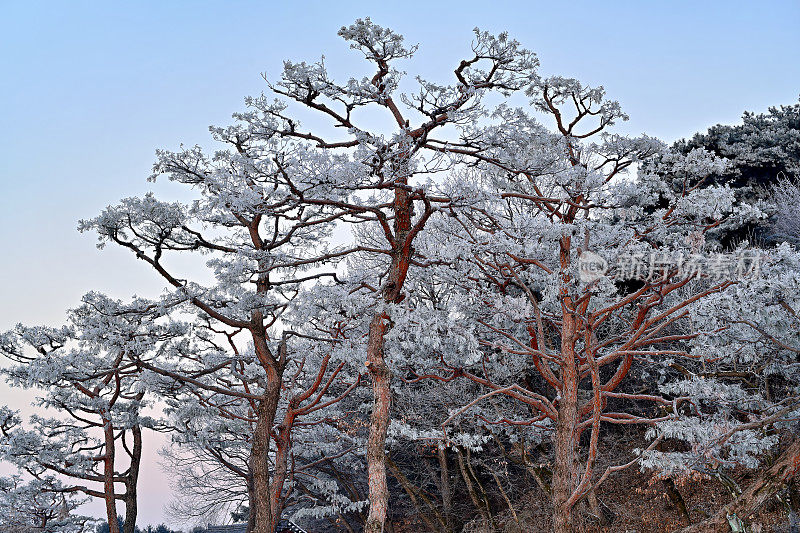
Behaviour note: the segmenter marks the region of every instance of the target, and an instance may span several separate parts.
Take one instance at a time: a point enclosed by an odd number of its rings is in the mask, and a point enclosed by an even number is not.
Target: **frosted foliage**
[[[692,339],[692,354],[705,361],[703,375],[662,385],[662,390],[674,398],[691,402],[691,406],[680,419],[661,422],[651,430],[651,435],[686,442],[692,449],[678,456],[652,451],[643,466],[673,470],[681,468],[738,464],[754,468],[758,463],[758,458],[778,442],[778,435],[766,433],[759,420],[775,421],[779,427],[792,427],[781,422],[796,417],[797,403],[792,395],[778,402],[766,400],[765,394],[775,395],[769,384],[771,374],[790,383],[790,393],[796,394],[798,374],[795,346],[800,345],[797,319],[792,310],[797,308],[800,286],[798,253],[785,244],[765,253],[762,259],[760,276],[743,280],[728,290],[714,295],[698,305],[693,327],[705,330],[706,334]],[[753,376],[746,381],[748,387],[721,381],[716,376]]]
[[[575,80],[557,77],[537,80],[527,91],[534,105],[556,123],[553,132],[520,110],[498,109],[493,117],[503,119],[503,125],[483,127],[474,135],[488,140],[492,161],[452,174],[441,186],[442,193],[458,201],[456,215],[433,220],[417,248],[424,257],[443,259],[414,282],[421,296],[401,315],[394,312],[398,353],[391,356],[419,374],[446,381],[463,375],[487,388],[474,390],[439,417],[465,424],[506,422],[531,428],[526,438],[536,441],[549,435],[560,398],[558,390],[506,389],[521,386],[519,376],[533,371],[529,357],[542,357],[556,380],[558,376],[558,351],[550,364],[547,349],[530,345],[538,313],[547,325],[560,322],[565,293],[575,300],[587,299],[587,313],[611,309],[596,335],[601,347],[593,356],[602,363],[618,360],[635,343],[636,332],[624,333],[648,293],[628,299],[619,289],[628,279],[621,266],[628,257],[683,256],[712,251],[717,233],[766,218],[767,212],[760,203],[742,204],[729,186],[673,187],[660,176],[667,174],[677,183],[695,183],[729,168],[726,160],[700,149],[684,154],[671,151],[651,137],[627,138],[604,130],[626,117],[616,102],[606,100],[603,88],[588,88]],[[663,387],[641,398],[667,405],[667,414],[650,419],[620,412],[601,421],[613,423],[622,418],[653,426],[649,438],[684,442],[690,451],[666,455],[648,448],[639,465],[670,470],[742,465],[751,469],[779,440],[762,429],[792,414],[788,401],[775,405],[759,387],[744,387],[723,379],[747,366],[747,375],[756,376],[759,363],[795,381],[794,347],[798,345],[796,318],[787,320],[787,310],[797,309],[795,252],[785,247],[763,252],[760,274],[721,285],[702,273],[683,280],[674,270],[662,281],[676,284],[668,289],[656,279],[647,280],[661,293],[647,304],[655,320],[665,320],[661,343],[642,342],[634,353],[651,367],[643,375],[656,375]],[[404,423],[392,427],[392,439],[436,440],[438,428],[427,426],[425,415],[410,426],[411,411],[406,411]],[[606,275],[589,284],[581,282],[577,259],[585,246],[608,262]],[[539,416],[505,403],[501,411],[496,399],[514,393],[518,401],[537,408]],[[405,387],[398,393],[423,402],[425,391]],[[572,239],[568,264],[559,250],[566,235]],[[473,400],[491,391],[502,393],[477,403]],[[592,394],[580,384],[579,401]],[[675,363],[690,377],[675,376]],[[595,120],[586,128],[578,128],[589,116]],[[755,253],[743,246],[736,253]]]
[[[0,477],[0,527],[7,533],[25,533],[33,531],[40,533],[87,533],[94,530],[94,520],[75,514],[74,510],[85,501],[59,491],[64,488],[54,477],[24,482],[19,475],[12,477]]]
[[[141,410],[149,405],[141,372],[134,361],[156,351],[168,341],[186,332],[181,324],[161,321],[162,306],[139,298],[125,304],[94,292],[83,296],[82,305],[70,311],[68,324],[59,328],[18,326],[0,336],[0,352],[11,362],[1,371],[9,385],[33,389],[40,394],[35,404],[44,410],[24,420],[8,407],[0,408],[0,456],[35,478],[35,483],[45,483],[51,475],[58,475],[69,493],[96,496],[102,493],[105,455],[115,448],[126,455],[124,463],[137,457],[133,435],[145,428],[159,428],[159,421],[141,415]],[[116,465],[111,464],[120,482],[136,481]]]
[[[773,216],[771,231],[771,238],[776,241],[780,242],[784,241],[790,243],[796,247],[800,246],[800,201],[800,186],[797,181],[791,181],[787,179],[782,179],[774,188],[772,192],[775,212]]]

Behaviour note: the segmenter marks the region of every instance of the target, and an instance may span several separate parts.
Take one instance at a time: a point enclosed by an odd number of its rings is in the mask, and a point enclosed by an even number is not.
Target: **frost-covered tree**
[[[360,376],[346,369],[346,363],[333,353],[337,345],[306,336],[285,343],[293,356],[288,358],[274,425],[271,429],[270,449],[266,459],[272,480],[268,493],[259,492],[254,485],[252,442],[256,426],[257,392],[264,380],[254,368],[256,357],[236,351],[229,356],[214,337],[205,337],[201,329],[194,341],[183,340],[152,358],[140,360],[139,364],[164,378],[153,384],[166,402],[167,422],[173,432],[173,447],[162,452],[171,468],[182,476],[174,483],[181,497],[174,510],[183,516],[206,517],[228,513],[233,508],[244,505],[251,509],[262,499],[268,499],[276,517],[287,511],[297,516],[308,514],[319,516],[352,511],[348,506],[360,506],[364,502],[351,502],[325,483],[329,480],[316,466],[322,461],[340,457],[355,452],[351,441],[337,426],[335,405],[360,384]],[[336,332],[325,332],[327,341],[335,338]],[[255,528],[254,513],[249,513],[250,527]],[[216,362],[212,368],[206,366],[212,358]],[[303,335],[293,331],[292,337]]]
[[[185,394],[181,399],[191,404],[184,409],[177,409],[173,412],[183,417],[170,417],[170,425],[173,431],[171,443],[159,450],[162,468],[169,474],[175,499],[169,503],[168,512],[176,520],[195,520],[199,523],[222,523],[234,510],[249,505],[249,439],[252,434],[252,426],[220,415],[218,409],[205,407],[198,400],[190,401]]]
[[[399,60],[411,58],[417,47],[406,47],[401,36],[364,18],[338,32],[373,65],[374,75],[338,83],[329,75],[323,60],[313,64],[286,62],[281,79],[269,85],[277,100],[264,97],[248,100],[251,110],[239,116],[248,124],[250,133],[266,140],[284,140],[313,156],[313,160],[337,161],[341,165],[301,177],[286,171],[285,178],[296,195],[308,206],[327,206],[346,214],[355,235],[359,260],[352,263],[362,295],[373,300],[365,360],[374,387],[367,458],[370,509],[366,531],[372,533],[384,531],[389,499],[384,454],[391,409],[391,373],[385,359],[387,334],[393,326],[392,308],[406,299],[405,282],[412,268],[425,266],[429,260],[417,254],[414,243],[433,214],[446,208],[450,199],[435,194],[429,177],[484,160],[483,152],[504,139],[479,136],[478,122],[488,113],[482,101],[491,92],[504,98],[522,90],[536,78],[537,57],[504,34],[496,36],[476,30],[471,53],[454,68],[452,84],[441,85],[418,78],[417,93],[399,94],[402,73],[393,66]],[[287,102],[292,102],[328,119],[342,134],[332,136],[303,129],[296,115],[290,112]],[[375,128],[369,118],[381,116],[381,111],[389,117],[389,122]]]
[[[728,489],[735,500],[708,519],[693,527],[692,531],[716,531],[726,527],[747,527],[750,515],[768,499],[787,489],[799,473],[793,465],[800,461],[795,422],[800,414],[800,377],[797,363],[800,352],[800,275],[800,255],[786,243],[776,248],[764,251],[758,275],[739,280],[727,290],[714,295],[698,305],[693,316],[696,327],[702,327],[707,333],[692,339],[689,347],[694,359],[669,365],[680,374],[671,378],[666,370],[658,380],[660,392],[686,398],[690,408],[681,411],[678,417],[661,421],[649,430],[649,436],[671,442],[669,450],[653,449],[642,454],[641,466],[667,474],[699,473],[720,480]],[[736,468],[756,468],[762,464],[764,455],[780,451],[770,459],[771,474],[758,477],[743,489],[731,477]],[[790,443],[785,449],[777,447],[782,436]]]
[[[706,150],[732,161],[732,165],[721,172],[716,173],[708,179],[708,183],[727,184],[733,187],[768,185],[775,182],[780,175],[797,178],[800,174],[800,102],[795,104],[769,108],[766,113],[745,112],[742,117],[742,123],[735,125],[714,125],[707,132],[695,134],[691,139],[680,141],[675,144],[675,149],[683,154],[687,154],[698,148]]]
[[[24,482],[20,476],[0,477],[0,527],[6,533],[87,533],[92,530],[93,520],[74,514],[75,509],[84,502],[70,493],[53,477],[45,477]]]
[[[320,349],[307,350],[287,322],[297,294],[304,284],[335,276],[329,265],[353,250],[332,248],[326,240],[343,213],[334,207],[303,202],[294,188],[294,177],[318,176],[341,171],[343,162],[276,139],[265,139],[245,122],[226,128],[212,128],[213,137],[226,147],[207,157],[199,147],[159,152],[152,179],[164,173],[172,180],[198,190],[198,199],[189,205],[159,201],[152,193],[142,198],[129,198],[79,226],[82,231],[97,230],[101,247],[109,242],[127,248],[156,271],[173,289],[164,299],[177,312],[194,316],[191,337],[171,345],[168,350],[135,360],[136,364],[165,379],[167,383],[153,383],[164,392],[170,381],[181,385],[180,395],[195,397],[195,402],[179,402],[182,410],[199,404],[215,408],[222,416],[251,425],[248,461],[249,489],[253,532],[270,533],[280,516],[291,451],[291,435],[296,417],[311,414],[330,401],[331,383],[342,383],[341,362],[319,354]],[[185,279],[164,261],[173,254],[192,257],[209,267],[213,280],[207,285]],[[345,391],[358,383],[358,373],[347,372]],[[334,339],[322,338],[317,341],[329,345]]]
[[[770,200],[775,211],[769,229],[769,236],[772,241],[787,242],[800,248],[800,181],[785,179],[780,179],[772,189]]]
[[[268,454],[270,429],[274,422],[286,360],[280,337],[272,331],[295,284],[324,274],[298,275],[302,269],[358,250],[373,265],[362,278],[362,289],[374,300],[366,360],[373,382],[374,404],[367,457],[371,505],[368,531],[383,531],[388,503],[384,457],[384,445],[391,403],[390,376],[382,354],[390,317],[385,306],[400,303],[409,267],[426,262],[414,253],[413,241],[433,213],[448,200],[431,195],[424,181],[431,173],[482,159],[485,141],[472,133],[485,112],[480,99],[491,90],[507,96],[526,87],[535,76],[536,58],[504,34],[497,37],[476,30],[472,53],[456,67],[454,85],[442,86],[420,80],[418,94],[395,97],[401,74],[391,64],[412,55],[416,47],[404,47],[401,36],[363,19],[339,32],[376,67],[374,76],[338,84],[331,80],[323,64],[286,63],[281,80],[269,87],[280,99],[274,102],[265,97],[248,100],[250,111],[237,115],[240,125],[212,129],[216,138],[232,147],[207,158],[198,148],[160,154],[155,174],[166,173],[174,180],[200,188],[204,198],[190,207],[160,202],[153,197],[129,199],[81,227],[98,230],[104,242],[114,242],[128,248],[153,267],[198,310],[230,330],[249,332],[268,385],[257,412],[260,423],[253,439],[259,458]],[[169,252],[208,252],[216,257],[209,262],[219,283],[213,288],[185,282],[162,262],[162,254]],[[346,136],[337,140],[303,130],[298,120],[287,113],[287,99],[328,117]],[[321,243],[334,220],[346,218],[356,228],[357,246],[348,250],[327,251]],[[393,126],[390,136],[357,123],[369,108],[388,110]],[[254,509],[258,531],[273,520],[268,504],[260,500]],[[268,489],[269,473],[254,467],[255,484],[261,493]],[[202,225],[218,228],[220,235],[203,229]],[[463,132],[453,137],[448,129]]]
[[[250,413],[245,418],[254,424],[250,446],[250,470],[252,478],[254,532],[272,533],[280,510],[275,507],[280,490],[272,485],[284,482],[280,475],[274,480],[269,458],[280,404],[284,401],[285,373],[293,361],[281,320],[302,283],[334,274],[318,268],[348,252],[329,249],[325,241],[339,214],[323,207],[300,204],[283,178],[286,173],[324,173],[335,161],[309,157],[291,147],[257,137],[249,128],[238,125],[227,128],[212,128],[213,137],[227,147],[207,157],[199,147],[159,152],[152,179],[163,174],[178,183],[197,189],[199,198],[190,205],[159,201],[152,193],[142,198],[128,198],[104,211],[99,217],[81,223],[80,230],[97,230],[101,246],[109,242],[127,248],[156,271],[174,290],[165,298],[184,303],[179,311],[195,315],[194,334],[206,344],[198,353],[185,350],[178,343],[165,355],[166,363],[142,362],[151,371],[193,387],[204,399],[216,394],[218,408],[233,397],[249,402]],[[185,279],[164,261],[170,255],[187,255],[206,264],[214,279],[207,285]],[[228,366],[234,382],[219,385],[216,371]]]
[[[693,152],[708,151],[727,160],[729,164],[697,182],[697,186],[727,185],[734,191],[738,202],[756,205],[779,218],[787,214],[774,204],[775,198],[770,198],[770,191],[787,180],[794,181],[800,178],[800,103],[770,107],[766,113],[744,112],[741,125],[714,125],[704,133],[695,134],[691,139],[678,141],[674,146],[675,150],[687,156]],[[754,239],[780,243],[783,239],[780,233],[773,235],[773,229],[766,224],[766,220],[756,220],[719,234],[719,239],[726,247]],[[666,180],[678,189],[683,177],[665,175]]]
[[[492,166],[480,166],[448,183],[444,193],[454,201],[454,218],[442,219],[422,253],[435,249],[448,264],[436,271],[460,291],[442,317],[425,320],[418,314],[414,319],[419,325],[410,337],[441,356],[435,372],[418,376],[446,382],[464,378],[485,387],[486,392],[467,402],[444,421],[446,425],[483,402],[505,395],[528,407],[530,414],[516,419],[502,413],[480,415],[487,424],[527,425],[552,439],[552,478],[553,520],[555,531],[572,531],[574,507],[587,497],[592,504],[594,489],[612,473],[637,461],[626,462],[597,473],[601,426],[640,424],[659,428],[648,452],[667,436],[665,426],[682,423],[679,415],[692,398],[684,383],[674,383],[661,390],[635,390],[629,386],[633,371],[663,372],[675,359],[716,360],[720,355],[705,345],[721,325],[704,322],[703,306],[739,283],[732,264],[713,271],[714,263],[693,266],[704,239],[763,215],[751,205],[737,205],[731,190],[724,186],[696,187],[696,182],[725,166],[712,154],[695,152],[686,157],[669,151],[651,137],[628,138],[605,132],[615,121],[626,118],[616,102],[606,100],[601,88],[587,88],[576,80],[555,77],[538,80],[527,89],[533,105],[552,120],[552,131],[522,111],[505,111],[501,126],[487,126],[479,135],[485,138],[516,123],[514,138],[481,156],[495,161]],[[733,454],[757,455],[775,442],[770,439],[752,439]],[[665,186],[659,175],[687,175],[679,192]],[[750,410],[752,420],[767,420],[773,415],[769,407]],[[470,338],[460,353],[440,339]],[[519,379],[532,368],[537,379],[527,383]],[[638,163],[642,171],[631,177],[624,172]],[[640,408],[646,402],[661,410]]]
[[[125,304],[97,293],[85,295],[82,305],[70,312],[68,324],[60,328],[18,326],[0,337],[0,352],[14,363],[1,371],[10,385],[43,391],[36,405],[61,416],[32,415],[26,424],[15,411],[3,406],[1,414],[0,452],[2,457],[38,480],[45,480],[54,475],[64,478],[66,485],[59,490],[104,499],[107,514],[116,533],[117,500],[124,502],[126,519],[125,533],[133,533],[137,513],[137,488],[142,452],[142,429],[158,427],[153,420],[141,414],[147,404],[140,369],[127,358],[158,348],[158,344],[182,332],[175,325],[161,326],[156,321],[160,310],[150,302],[138,300]]]

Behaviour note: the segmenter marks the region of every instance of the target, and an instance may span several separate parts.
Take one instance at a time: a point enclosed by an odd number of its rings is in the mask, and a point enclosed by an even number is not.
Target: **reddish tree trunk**
[[[566,272],[570,265],[570,252],[571,240],[569,236],[563,236],[560,243],[560,259],[562,275],[561,299],[562,309],[560,380],[558,411],[555,434],[555,454],[552,484],[553,504],[553,520],[555,533],[572,533],[574,529],[572,510],[574,503],[569,502],[577,483],[577,465],[578,459],[577,446],[579,414],[578,409],[578,393],[579,377],[575,351],[576,334],[578,328],[573,302],[568,292],[570,279]]]
[[[264,398],[260,402],[256,413],[257,420],[252,439],[249,463],[252,479],[252,487],[251,512],[254,516],[252,533],[274,533],[278,517],[272,512],[271,487],[269,463],[269,454],[270,432],[274,423],[281,383],[280,378],[275,379],[269,379]]]
[[[252,324],[251,333],[256,354],[261,365],[265,372],[266,384],[264,392],[256,408],[256,422],[252,438],[249,462],[250,473],[252,477],[251,507],[250,511],[254,518],[252,533],[273,533],[280,515],[273,511],[269,454],[271,437],[281,392],[286,353],[285,343],[281,343],[276,356],[268,347],[268,336],[264,326],[263,314],[258,310],[252,313]],[[266,280],[260,276],[257,287],[259,293],[267,292]]]
[[[573,533],[572,513],[572,506],[569,501],[577,481],[577,452],[578,400],[577,396],[578,384],[577,368],[575,363],[574,342],[572,332],[574,328],[574,318],[568,311],[564,316],[564,325],[562,347],[562,381],[555,435],[555,455],[552,485],[554,508],[554,529],[556,533]]]
[[[272,514],[275,518],[276,524],[279,519],[282,511],[283,503],[282,494],[285,481],[288,473],[289,453],[291,446],[291,432],[294,422],[294,406],[290,403],[287,409],[285,418],[282,424],[275,439],[276,452],[275,459],[274,473],[271,490],[271,500]]]
[[[104,426],[103,426],[105,445],[104,470],[103,474],[104,484],[104,498],[107,517],[110,533],[120,533],[119,525],[117,521],[116,498],[114,482],[115,448],[114,433],[110,418],[104,415],[103,420]]]
[[[389,495],[385,459],[385,442],[389,424],[392,398],[391,389],[391,374],[384,357],[385,336],[388,329],[387,317],[380,312],[375,314],[370,324],[367,349],[367,367],[372,379],[373,395],[373,408],[370,419],[367,453],[369,492],[369,511],[365,529],[366,533],[384,533],[389,503]],[[395,189],[394,207],[394,229],[392,241],[392,260],[382,294],[384,301],[388,303],[399,303],[403,298],[402,291],[409,267],[412,253],[411,249],[413,204],[408,192],[403,187]],[[407,183],[406,178],[397,180],[404,187]]]
[[[383,350],[384,338],[387,328],[386,320],[382,314],[375,314],[370,325],[367,352],[367,365],[372,378],[373,392],[373,409],[371,414],[367,450],[367,459],[370,506],[365,529],[366,533],[383,533],[388,509],[389,497],[385,461],[385,443],[389,422],[391,403],[391,392],[390,388],[391,374],[385,362]]]

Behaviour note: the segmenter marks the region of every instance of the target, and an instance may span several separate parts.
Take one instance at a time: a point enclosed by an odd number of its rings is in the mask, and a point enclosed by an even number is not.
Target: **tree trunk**
[[[369,328],[366,365],[372,379],[373,395],[373,408],[370,419],[367,453],[368,480],[369,486],[369,511],[365,529],[365,533],[384,533],[389,504],[389,496],[385,460],[385,443],[390,417],[392,396],[391,389],[391,374],[384,357],[385,336],[388,330],[388,317],[379,311],[372,319]],[[408,191],[404,188],[407,184],[407,161],[401,160],[399,171],[400,175],[397,181],[400,186],[395,189],[393,206],[394,216],[394,230],[390,243],[392,251],[392,257],[386,281],[382,289],[383,300],[387,303],[400,303],[403,299],[403,288],[410,264],[412,253],[411,240],[413,239],[412,230],[413,203]]]
[[[575,432],[577,416],[577,401],[562,397],[562,405],[560,406],[555,435],[555,456],[552,485],[553,503],[553,520],[555,533],[573,533],[572,508],[568,503],[576,483],[577,475]]]
[[[250,461],[248,465],[247,489],[248,495],[248,519],[246,529],[246,533],[253,533],[255,530],[255,514],[254,510],[255,508],[256,494],[254,488],[253,474],[252,473],[251,466],[252,462]]]
[[[798,520],[798,514],[800,514],[800,490],[799,492],[796,479],[789,483],[788,492],[785,499],[787,500],[789,515],[789,533],[800,533],[800,520]]]
[[[280,380],[269,379],[267,389],[264,397],[260,402],[256,413],[257,420],[252,439],[249,465],[253,480],[253,497],[250,511],[254,519],[252,533],[274,533],[278,518],[272,512],[270,471],[269,466],[269,452],[270,434],[274,421],[281,384]]]
[[[284,420],[280,427],[275,438],[275,448],[276,446],[274,473],[273,477],[270,497],[271,501],[272,514],[275,518],[276,524],[279,519],[283,508],[283,489],[288,472],[289,454],[291,447],[291,432],[293,427],[295,414],[295,410],[294,400],[291,400],[287,408]]]
[[[586,496],[587,501],[592,514],[596,516],[600,525],[606,527],[611,525],[615,521],[616,516],[610,508],[601,502],[598,498],[595,490],[590,490]]]
[[[125,519],[123,529],[123,533],[135,533],[138,510],[138,493],[137,489],[139,472],[142,453],[142,431],[140,425],[134,425],[132,429],[133,439],[133,447],[131,451],[131,460],[126,482],[126,490],[124,499],[125,509]]]
[[[388,318],[383,312],[377,312],[370,323],[367,345],[367,368],[372,378],[373,403],[367,443],[367,474],[369,482],[369,510],[365,533],[384,533],[389,506],[389,489],[386,478],[386,433],[388,429],[392,403],[391,374],[384,358],[384,347],[386,333],[389,327]],[[419,227],[412,229],[412,219],[414,215],[414,203],[408,190],[409,156],[408,152],[399,152],[390,169],[395,179],[394,198],[392,203],[393,231],[384,228],[391,251],[391,262],[381,294],[385,303],[399,303],[403,301],[403,289],[413,253],[412,240],[432,211],[426,212],[418,223]]]
[[[732,502],[726,505],[711,517],[704,521],[682,529],[680,533],[710,533],[730,530],[729,519],[746,521],[766,502],[796,477],[800,471],[800,440],[797,440],[778,456],[774,464],[768,469],[762,472],[755,481]]]
[[[502,485],[502,481],[497,473],[492,470],[491,473],[493,477],[501,495],[505,501],[510,512],[513,520],[516,526],[517,526],[515,531],[522,531],[522,526],[520,522],[515,508],[512,501],[507,492]]]
[[[460,448],[456,448],[459,467],[463,479],[467,488],[468,493],[474,505],[486,523],[488,525],[492,524],[493,519],[489,508],[484,506],[476,490],[469,470],[466,464],[469,460],[469,456],[465,460],[464,453]]]
[[[575,345],[577,326],[572,298],[568,294],[569,278],[568,274],[563,274],[561,291],[562,311],[562,318],[560,375],[561,381],[558,404],[558,415],[555,432],[555,455],[552,484],[553,504],[553,520],[555,533],[570,533],[574,531],[572,505],[569,501],[576,486],[578,476],[577,471],[578,402],[578,394],[579,376],[576,362]],[[570,263],[570,238],[566,236],[561,238],[561,271],[566,273]]]
[[[367,454],[369,497],[369,511],[365,529],[365,533],[383,533],[388,510],[389,496],[385,460],[385,444],[391,407],[390,372],[385,362],[383,350],[384,338],[387,328],[386,319],[382,313],[377,313],[370,322],[367,352],[367,367],[372,378],[373,390],[373,408],[370,419]]]
[[[426,525],[430,531],[435,532],[442,531],[442,528],[446,526],[444,519],[430,500],[419,487],[415,486],[402,472],[397,465],[393,462],[391,458],[386,458],[387,465],[392,474],[401,485],[416,509],[416,513]],[[438,522],[439,526],[428,516],[429,511],[435,516]],[[423,507],[419,501],[420,499],[426,504],[427,508]]]
[[[103,479],[105,507],[110,533],[120,533],[119,524],[117,520],[116,499],[114,480],[115,466],[115,449],[114,430],[109,416],[103,415],[103,423],[105,451]]]
[[[443,444],[437,448],[437,454],[440,470],[440,488],[442,500],[442,513],[444,516],[448,533],[452,533],[454,530],[452,506],[452,494],[448,464],[447,459],[447,451]]]

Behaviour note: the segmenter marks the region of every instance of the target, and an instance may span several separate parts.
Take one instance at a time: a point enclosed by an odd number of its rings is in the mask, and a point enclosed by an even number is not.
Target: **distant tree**
[[[779,180],[772,188],[770,199],[775,212],[770,221],[768,235],[771,241],[780,242],[788,242],[800,249],[800,178],[793,180],[787,178]]]
[[[5,533],[89,533],[93,520],[74,514],[75,509],[86,501],[76,498],[74,494],[64,492],[64,487],[55,478],[45,477],[27,482],[23,482],[20,476],[0,477],[0,529]]]
[[[245,506],[240,506],[231,513],[231,520],[236,523],[243,522],[247,522],[250,512],[249,507]]]
[[[171,424],[173,428],[172,443],[159,450],[163,470],[168,473],[174,496],[166,508],[170,517],[183,520],[194,519],[210,523],[217,523],[226,519],[230,510],[247,504],[249,500],[248,489],[251,477],[248,462],[249,456],[249,440],[252,435],[252,426],[245,421],[223,417],[213,408],[204,408],[197,403],[192,403],[193,413],[189,415],[189,409],[181,409]],[[249,512],[242,521],[248,522]],[[226,409],[230,410],[232,406],[227,404]]]
[[[134,533],[182,533],[179,531],[170,529],[170,528],[163,524],[155,526],[151,525],[143,529],[136,527],[133,529]],[[110,533],[110,527],[108,522],[104,522],[96,526],[95,533]],[[124,528],[125,522],[122,517],[118,516],[116,521],[117,525],[120,529]]]
[[[687,154],[695,149],[700,148],[732,161],[733,165],[724,172],[711,176],[707,183],[727,184],[735,188],[771,185],[782,175],[789,177],[800,177],[800,103],[775,107],[770,107],[766,113],[745,112],[742,117],[742,123],[737,125],[724,125],[720,124],[713,126],[705,133],[697,133],[691,139],[678,141],[674,147],[680,153]]]
[[[674,149],[679,153],[688,156],[697,150],[705,150],[727,160],[730,164],[697,182],[690,179],[689,184],[704,187],[715,185],[731,187],[742,204],[765,209],[765,214],[736,229],[720,234],[722,245],[728,246],[750,239],[779,238],[772,234],[766,223],[767,215],[775,214],[775,206],[771,204],[770,191],[785,180],[794,181],[800,178],[800,103],[777,107],[770,107],[766,113],[744,112],[741,125],[714,125],[705,133],[697,133],[691,139],[675,142]],[[679,174],[665,176],[677,191],[682,185],[685,177]]]
[[[158,309],[149,302],[138,300],[126,305],[97,293],[85,295],[81,306],[71,311],[68,325],[58,328],[18,326],[0,337],[0,354],[15,363],[2,369],[7,382],[14,386],[36,388],[44,392],[37,405],[56,411],[61,417],[32,416],[28,425],[13,411],[4,407],[0,410],[0,452],[4,458],[38,479],[57,474],[70,483],[60,490],[80,493],[104,500],[109,521],[117,516],[116,500],[124,502],[127,522],[125,533],[133,533],[137,514],[137,488],[142,450],[142,428],[157,426],[151,419],[141,416],[141,408],[147,404],[140,369],[127,358],[153,349],[162,341],[180,332],[177,325],[163,327],[157,324]],[[119,533],[116,522],[111,521],[110,533]]]

